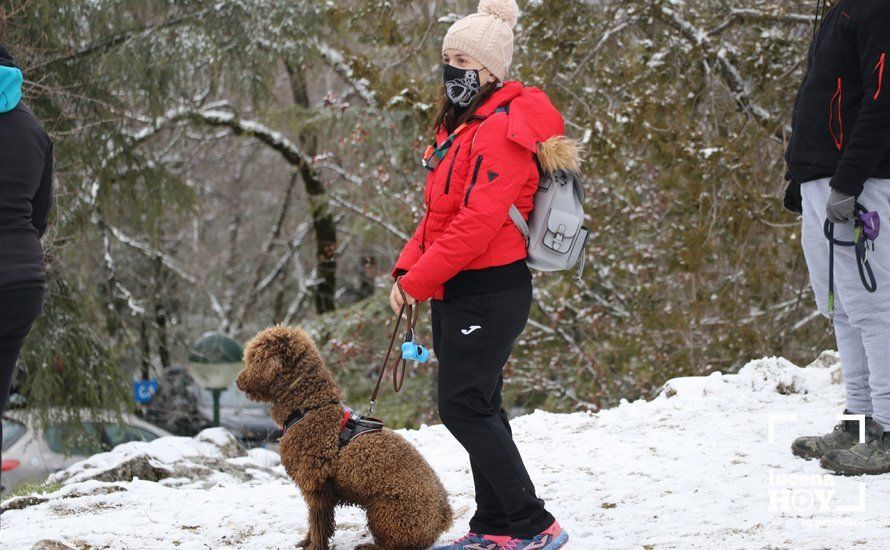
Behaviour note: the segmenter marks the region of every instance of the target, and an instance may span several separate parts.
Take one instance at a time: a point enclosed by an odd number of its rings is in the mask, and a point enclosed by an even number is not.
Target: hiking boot
[[[488,535],[475,533],[471,531],[463,536],[452,541],[450,545],[438,546],[432,550],[503,550],[511,537],[507,535]]]
[[[510,538],[504,547],[504,550],[555,550],[562,547],[568,541],[568,535],[566,531],[562,529],[556,520],[547,529],[530,539],[524,539]]]
[[[805,436],[797,438],[792,444],[791,448],[794,455],[808,460],[821,458],[828,450],[846,450],[859,443],[859,423],[854,420],[845,420],[838,423],[831,433],[821,436]],[[866,426],[874,422],[870,416],[866,416]],[[843,414],[851,414],[845,410]]]
[[[866,426],[866,439],[865,443],[859,443],[848,449],[826,451],[820,461],[820,465],[824,468],[843,475],[880,474],[890,472],[890,432],[884,432],[882,425],[874,421]]]

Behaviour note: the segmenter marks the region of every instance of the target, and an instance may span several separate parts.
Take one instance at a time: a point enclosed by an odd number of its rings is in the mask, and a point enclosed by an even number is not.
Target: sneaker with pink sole
[[[568,541],[568,534],[555,520],[547,529],[530,539],[524,539],[510,538],[503,547],[503,550],[555,550],[562,547]]]
[[[461,537],[452,541],[450,545],[438,546],[432,550],[503,550],[511,539],[509,535],[493,535],[479,534],[471,531]]]

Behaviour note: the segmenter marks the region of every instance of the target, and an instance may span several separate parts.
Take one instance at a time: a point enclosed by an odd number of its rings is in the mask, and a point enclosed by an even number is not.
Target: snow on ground
[[[652,401],[625,402],[601,413],[552,414],[540,411],[511,420],[515,437],[540,496],[571,535],[566,549],[633,548],[883,548],[890,529],[890,475],[854,477],[827,476],[816,462],[797,459],[788,448],[796,435],[829,431],[844,403],[837,365],[799,368],[783,359],[771,358],[751,362],[737,374],[675,379]],[[130,444],[92,458],[62,474],[66,484],[44,502],[2,513],[0,539],[4,548],[29,548],[41,539],[57,540],[78,548],[290,548],[306,533],[306,507],[272,451],[253,450],[246,456],[227,458],[225,432],[213,431],[196,440],[169,437],[147,444]],[[448,488],[457,519],[441,543],[463,533],[474,508],[472,483],[467,456],[443,426],[425,426],[418,430],[401,431],[426,457]],[[125,462],[140,453],[150,455],[154,467],[192,472],[215,464],[220,468],[209,475],[123,482],[77,481],[90,473]],[[337,529],[331,547],[345,550],[369,540],[362,511],[352,506],[337,509]]]

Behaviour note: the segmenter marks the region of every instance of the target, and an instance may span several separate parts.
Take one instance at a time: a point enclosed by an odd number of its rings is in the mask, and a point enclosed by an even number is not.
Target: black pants
[[[507,415],[501,405],[502,371],[515,342],[527,323],[532,297],[532,287],[530,283],[499,290],[431,301],[433,341],[434,352],[439,362],[438,381],[438,404],[440,418],[446,427],[469,453],[475,488],[477,509],[470,523],[470,530],[477,533],[529,538],[545,530],[555,519],[545,508],[543,500],[536,496],[534,487],[513,439]]]
[[[44,288],[34,288],[0,291],[0,415],[5,410],[17,361],[26,336],[29,332],[35,319],[42,313]]]

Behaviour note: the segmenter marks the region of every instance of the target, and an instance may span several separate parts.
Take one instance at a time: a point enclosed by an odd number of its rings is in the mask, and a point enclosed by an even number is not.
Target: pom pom
[[[478,7],[478,12],[495,16],[505,21],[511,28],[515,27],[518,20],[519,13],[519,9],[515,0],[480,0]]]

